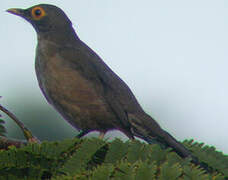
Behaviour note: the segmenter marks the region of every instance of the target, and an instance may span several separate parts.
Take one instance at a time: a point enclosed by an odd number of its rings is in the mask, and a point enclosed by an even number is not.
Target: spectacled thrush
[[[102,136],[109,130],[116,129],[121,131],[131,139],[135,136],[143,139],[149,143],[156,141],[166,146],[171,147],[182,157],[193,157],[189,151],[173,137],[169,133],[162,129],[156,121],[147,114],[146,114],[125,82],[112,71],[96,53],[83,42],[79,38],[72,27],[72,23],[63,11],[59,8],[55,6],[46,4],[40,4],[27,9],[9,9],[8,12],[19,16],[30,22],[36,31],[38,36],[38,43],[36,51],[35,66],[36,73],[39,85],[46,99],[71,125],[77,129],[82,130],[81,137],[91,131],[99,131]]]

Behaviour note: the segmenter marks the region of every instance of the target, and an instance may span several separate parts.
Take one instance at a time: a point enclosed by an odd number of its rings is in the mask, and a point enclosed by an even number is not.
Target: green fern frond
[[[223,174],[227,177],[228,177],[228,155],[225,155],[221,152],[216,151],[216,148],[212,146],[203,145],[205,144],[203,143],[192,142],[194,141],[192,140],[188,141],[184,141],[184,145],[186,145],[188,149],[190,149],[197,158],[198,156],[199,161],[207,164],[212,168]]]
[[[150,145],[136,141],[132,141],[122,142],[121,140],[117,139],[112,142],[106,142],[97,138],[87,139],[79,139],[75,138],[62,141],[63,142],[44,142],[41,144],[29,144],[20,148],[17,148],[13,146],[6,150],[0,150],[0,179],[40,179],[66,180],[105,179],[127,179],[135,180],[140,179],[165,179],[204,180],[223,180],[227,178],[227,155],[223,155],[221,152],[217,152],[214,148],[190,141],[185,141],[184,145],[191,149],[195,155],[198,154],[198,157],[201,161],[203,159],[211,164],[212,171],[210,174],[201,169],[190,162],[190,159],[182,159],[174,152],[170,152],[170,149],[164,150],[158,145]],[[208,159],[204,159],[206,154],[208,155]]]
[[[0,136],[5,136],[6,134],[6,130],[4,126],[5,121],[1,119],[0,120]],[[1,118],[1,114],[0,116]]]
[[[178,163],[172,165],[168,162],[165,162],[165,163],[161,165],[160,169],[160,173],[159,180],[167,180],[167,179],[171,180],[175,180],[179,178],[182,174],[182,169],[180,164]]]
[[[68,159],[61,170],[63,170],[61,171],[74,175],[72,174],[76,174],[78,171],[85,170],[86,170],[87,166],[87,165],[95,153],[103,146],[104,146],[105,142],[99,139],[93,138],[91,139],[85,139],[82,143],[77,146],[76,147],[74,155],[73,153],[69,160]]]

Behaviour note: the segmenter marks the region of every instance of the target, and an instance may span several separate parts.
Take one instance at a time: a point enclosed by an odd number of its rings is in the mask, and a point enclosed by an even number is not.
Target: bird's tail
[[[150,117],[150,116],[143,112],[142,113],[132,114],[128,114],[128,116],[132,126],[132,132],[134,136],[141,138],[148,142],[149,144],[158,143],[166,147],[170,147],[178,154],[183,158],[190,157],[194,158],[191,152],[180,143],[172,136],[167,132],[162,129],[155,120]]]
[[[196,165],[198,165],[202,168],[207,172],[211,172],[211,168],[207,164],[203,162],[199,162],[198,158],[191,153],[185,146],[180,143],[171,135],[167,132],[162,129],[155,120],[150,117],[150,116],[143,112],[135,114],[128,114],[128,117],[131,124],[132,129],[131,130],[134,136],[138,137],[145,140],[146,141],[150,144],[157,143],[161,144],[164,147],[170,147],[179,155],[183,158],[189,157],[193,160],[190,161]]]

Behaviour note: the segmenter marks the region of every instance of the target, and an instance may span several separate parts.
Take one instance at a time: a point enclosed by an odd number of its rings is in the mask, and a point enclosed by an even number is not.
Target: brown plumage
[[[41,89],[48,102],[74,127],[82,131],[81,136],[95,130],[104,133],[112,129],[118,129],[132,139],[136,136],[145,140],[149,143],[155,141],[173,148],[181,157],[185,157],[192,156],[190,152],[181,144],[174,139],[171,135],[162,129],[155,120],[145,113],[137,101],[135,97],[129,88],[103,61],[97,54],[79,39],[72,27],[71,22],[62,10],[55,6],[45,4],[41,4],[27,9],[9,9],[8,12],[22,17],[31,23],[35,29],[38,35],[38,44],[36,52],[36,58],[35,67],[38,81]]]

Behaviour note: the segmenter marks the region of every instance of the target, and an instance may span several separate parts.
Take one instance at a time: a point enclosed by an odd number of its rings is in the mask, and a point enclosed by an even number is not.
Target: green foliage
[[[103,146],[104,146],[105,142],[99,139],[92,138],[94,139],[85,139],[83,143],[79,144],[75,147],[77,149],[65,163],[62,169],[63,172],[71,174],[75,174],[81,171],[85,171],[88,167],[88,163],[92,160],[94,154]]]
[[[160,169],[160,173],[159,180],[166,180],[168,176],[169,178],[169,180],[173,180],[178,179],[178,176],[179,178],[182,174],[182,169],[179,163],[174,164],[172,165],[168,163],[170,162],[165,162],[165,163],[161,165]]]
[[[109,149],[105,157],[105,163],[112,163],[112,164],[116,163],[116,162],[121,160],[127,153],[128,148],[128,144],[127,143],[123,143],[121,140],[117,139],[116,139],[109,144]]]
[[[198,157],[200,162],[203,162],[207,164],[211,167],[212,167],[219,172],[223,174],[227,177],[228,177],[228,155],[225,155],[221,152],[216,151],[215,147],[211,146],[212,147],[203,144],[205,143],[196,143],[198,142],[193,143],[193,140],[189,140],[191,141],[184,141],[184,145],[190,150],[191,150],[196,157]]]
[[[97,138],[85,139],[76,139],[65,140],[61,142],[44,142],[41,144],[30,144],[20,148],[10,147],[9,150],[0,150],[0,179],[42,179],[65,180],[85,180],[89,179],[94,180],[105,180],[109,179],[120,180],[156,179],[163,180],[202,180],[223,180],[227,178],[228,168],[228,160],[226,155],[216,151],[213,147],[203,146],[203,144],[195,143],[192,141],[185,141],[184,143],[199,159],[208,164],[211,168],[211,172],[207,173],[198,166],[196,166],[190,162],[190,159],[183,159],[169,149],[165,150],[161,149],[159,145],[150,145],[136,141],[121,142],[118,138],[111,142],[106,142]]]
[[[6,130],[4,126],[4,122],[5,123],[2,119],[0,119],[0,136],[5,136]],[[0,118],[1,118],[1,114],[0,113]]]

